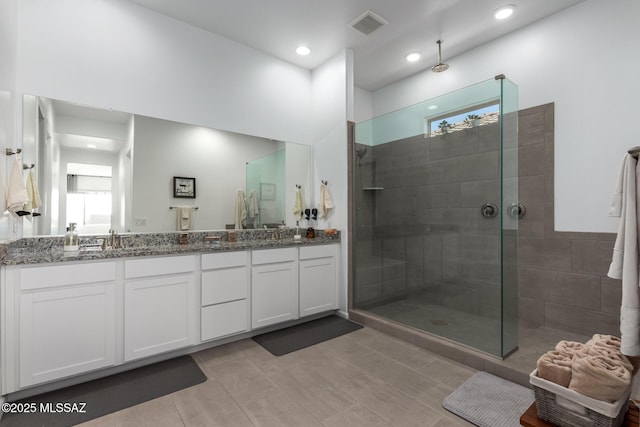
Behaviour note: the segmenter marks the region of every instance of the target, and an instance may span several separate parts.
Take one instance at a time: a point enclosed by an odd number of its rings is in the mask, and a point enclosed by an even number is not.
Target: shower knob
[[[494,218],[498,213],[498,207],[493,203],[486,203],[484,204],[483,204],[480,210],[483,217],[488,218]]]
[[[526,213],[526,209],[524,205],[521,203],[516,203],[514,202],[507,207],[507,211],[509,215],[513,218],[522,219]]]

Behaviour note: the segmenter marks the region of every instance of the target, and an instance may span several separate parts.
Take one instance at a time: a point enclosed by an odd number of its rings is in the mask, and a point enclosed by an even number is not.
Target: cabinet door
[[[298,274],[296,261],[270,264],[254,265],[252,269],[251,298],[252,328],[258,328],[284,321],[298,318]]]
[[[336,268],[335,256],[324,258],[301,260],[299,265],[300,271],[299,289],[300,295],[300,315],[301,317],[326,311],[337,309],[337,291]]]
[[[99,283],[64,289],[49,289],[20,293],[19,357],[20,388],[69,376],[115,364],[115,294],[114,283],[110,283]]]
[[[193,274],[182,274],[170,276],[159,276],[125,281],[124,357],[125,361],[136,359],[188,346],[194,344],[195,339],[195,319],[194,315],[196,306]]]

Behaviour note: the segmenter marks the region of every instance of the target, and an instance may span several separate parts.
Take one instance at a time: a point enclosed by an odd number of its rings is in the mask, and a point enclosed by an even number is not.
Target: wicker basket
[[[612,403],[605,402],[588,397],[569,389],[543,379],[537,376],[537,369],[530,374],[530,382],[534,389],[538,415],[539,418],[562,427],[620,427],[623,423],[628,407],[628,401],[631,390],[630,386],[621,399]]]

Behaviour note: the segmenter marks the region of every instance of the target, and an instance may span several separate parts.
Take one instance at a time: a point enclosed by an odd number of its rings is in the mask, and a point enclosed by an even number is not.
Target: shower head
[[[361,159],[366,155],[367,151],[367,147],[365,146],[355,147],[355,152],[358,159]]]
[[[441,48],[442,40],[438,40],[437,42],[438,46],[438,63],[431,68],[432,71],[437,73],[442,72],[448,69],[449,65],[445,63],[442,62],[441,55]]]

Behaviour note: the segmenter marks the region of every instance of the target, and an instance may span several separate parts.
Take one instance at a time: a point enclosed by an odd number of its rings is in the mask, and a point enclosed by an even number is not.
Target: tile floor
[[[205,383],[81,424],[86,427],[117,426],[294,426],[298,427],[317,426],[409,426],[436,427],[472,425],[445,410],[441,405],[443,399],[473,374],[475,370],[370,328],[364,328],[326,342],[277,358],[250,339],[240,341],[193,354],[208,378]]]

